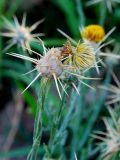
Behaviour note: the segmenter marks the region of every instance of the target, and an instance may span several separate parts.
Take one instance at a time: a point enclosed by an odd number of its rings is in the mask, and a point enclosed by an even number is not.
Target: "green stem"
[[[75,156],[74,153],[77,153],[77,144],[79,139],[78,134],[79,136],[79,131],[81,123],[82,118],[81,114],[83,105],[82,101],[83,103],[82,99],[83,101],[83,97],[82,90],[80,89],[82,89],[81,85],[79,85],[78,90],[80,90],[81,91],[81,95],[79,96],[77,95],[76,103],[75,108],[76,112],[75,110],[75,115],[76,119],[75,124],[76,124],[73,128],[73,136],[71,142],[71,150],[70,159],[73,160]]]
[[[38,104],[37,111],[35,119],[33,138],[33,144],[31,150],[28,155],[27,160],[36,160],[37,158],[38,150],[40,146],[40,142],[42,134],[42,113],[45,103],[46,97],[49,87],[48,88],[48,83],[49,81],[44,79],[41,83],[40,90],[38,97]]]
[[[76,94],[74,90],[72,90],[71,96],[70,100],[71,99],[69,108],[68,112],[63,121],[62,124],[59,129],[55,137],[55,142],[57,142],[57,141],[64,132],[66,129],[70,121],[73,114],[73,113],[75,106],[75,105],[77,101],[78,98],[79,100],[79,95],[77,93]],[[79,85],[78,88],[80,87]]]

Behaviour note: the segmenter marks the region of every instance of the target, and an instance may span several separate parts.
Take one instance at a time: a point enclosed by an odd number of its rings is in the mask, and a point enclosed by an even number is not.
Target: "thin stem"
[[[61,120],[64,108],[64,106],[66,98],[65,92],[63,90],[62,95],[62,101],[61,99],[60,104],[57,114],[55,112],[54,124],[52,126],[50,134],[49,147],[51,155],[53,153],[55,148],[56,148],[56,135],[58,132],[59,127]],[[58,144],[58,141],[57,142]]]
[[[41,83],[40,92],[38,96],[38,104],[37,111],[35,119],[34,127],[33,144],[31,149],[28,155],[27,160],[36,160],[37,158],[38,151],[40,146],[40,142],[42,134],[42,113],[45,103],[46,96],[49,88],[48,87],[48,80],[46,80],[44,79]]]

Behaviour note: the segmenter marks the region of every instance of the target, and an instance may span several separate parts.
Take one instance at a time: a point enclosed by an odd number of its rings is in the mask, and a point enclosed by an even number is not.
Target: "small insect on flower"
[[[28,72],[23,75],[26,75],[36,70],[37,70],[38,74],[33,80],[25,89],[22,93],[24,93],[37,79],[41,76],[46,79],[53,79],[55,82],[56,87],[60,98],[62,98],[59,86],[60,85],[63,91],[68,95],[65,88],[64,84],[61,82],[63,82],[63,78],[62,74],[65,73],[72,76],[77,78],[80,82],[89,87],[92,88],[92,87],[83,82],[82,79],[97,79],[95,78],[91,78],[82,76],[80,73],[75,73],[69,70],[72,67],[68,65],[66,65],[63,63],[64,59],[61,55],[61,48],[52,48],[47,50],[42,40],[40,39],[39,39],[41,44],[42,44],[44,52],[43,51],[43,55],[40,54],[34,51],[27,49],[32,52],[38,56],[39,56],[39,59],[37,59],[22,55],[14,53],[6,53],[9,55],[22,59],[30,61],[34,64],[35,64],[35,68]],[[78,93],[78,91],[76,85],[75,85],[73,81],[73,86]]]
[[[113,71],[112,74],[113,78],[117,85],[117,86],[112,85],[112,84],[107,87],[105,86],[100,86],[101,89],[104,89],[110,92],[111,94],[106,98],[108,98],[108,102],[107,100],[106,104],[113,104],[117,102],[120,102],[120,83],[118,79],[114,73]]]
[[[112,159],[115,154],[117,154],[120,150],[120,129],[119,124],[120,126],[120,120],[119,116],[120,114],[120,110],[118,106],[117,105],[115,109],[111,109],[109,105],[108,109],[111,116],[111,117],[107,118],[109,117],[103,119],[106,127],[107,131],[106,133],[101,131],[95,131],[95,135],[93,135],[91,136],[97,139],[103,141],[98,143],[100,144],[98,144],[101,148],[101,155],[102,159],[105,158]]]
[[[30,50],[30,42],[33,41],[37,41],[36,37],[45,35],[42,33],[32,34],[32,30],[33,32],[37,27],[40,24],[45,20],[43,19],[37,22],[30,27],[26,27],[26,14],[24,14],[23,17],[21,25],[20,23],[19,23],[17,18],[14,15],[14,19],[13,23],[8,20],[4,17],[2,17],[4,21],[4,28],[8,30],[7,31],[3,33],[0,33],[0,35],[5,37],[12,38],[8,41],[8,45],[5,49],[5,51],[12,47],[12,46],[17,44],[17,45],[22,47],[23,50],[25,50],[25,48],[29,48]]]

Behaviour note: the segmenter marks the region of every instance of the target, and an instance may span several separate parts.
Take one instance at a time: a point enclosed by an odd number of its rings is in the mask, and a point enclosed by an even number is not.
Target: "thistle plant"
[[[62,101],[62,97],[59,85],[60,85],[63,91],[68,95],[66,88],[68,81],[70,81],[70,82],[78,94],[80,94],[75,82],[79,83],[79,82],[87,86],[88,87],[93,88],[87,84],[82,80],[87,79],[98,79],[96,78],[85,77],[84,74],[85,71],[90,69],[94,64],[95,58],[94,54],[91,54],[92,50],[82,43],[78,43],[76,47],[71,45],[69,41],[69,45],[64,43],[63,47],[59,47],[48,49],[45,47],[44,42],[40,39],[39,39],[41,46],[42,44],[43,50],[43,54],[30,50],[32,52],[40,58],[38,59],[32,58],[27,56],[14,53],[6,53],[9,55],[22,59],[32,62],[35,66],[34,69],[31,70],[24,74],[26,75],[33,72],[37,69],[38,74],[37,75],[28,86],[24,89],[23,93],[41,76],[44,82],[45,81],[54,81],[60,98]],[[38,109],[35,123],[35,129],[33,139],[33,145],[27,159],[30,160],[36,159],[39,146],[40,142],[39,143],[42,132],[40,126],[42,125],[41,116],[42,109],[44,108],[45,99],[45,95],[44,95],[46,92],[44,88],[44,84],[41,87],[41,95],[44,98],[40,99],[39,107],[40,106],[42,106]]]
[[[74,65],[74,63],[71,64],[69,57],[69,53],[68,52],[68,56],[63,57],[63,53],[64,47],[62,48],[55,48],[47,49],[44,44],[44,43],[40,38],[39,40],[43,47],[43,55],[40,54],[34,51],[30,50],[32,52],[38,56],[39,56],[39,59],[37,59],[22,55],[14,53],[6,53],[9,55],[22,59],[32,62],[35,66],[35,68],[31,70],[24,74],[26,75],[36,70],[38,71],[38,73],[37,75],[32,81],[25,89],[22,93],[24,93],[40,76],[45,78],[46,79],[53,79],[55,82],[56,87],[60,98],[61,98],[61,94],[58,83],[58,81],[60,85],[64,92],[67,94],[65,87],[62,83],[63,80],[66,79],[70,78],[72,76],[79,80],[82,84],[83,83],[89,87],[91,87],[90,86],[86,84],[81,80],[88,79],[97,79],[95,78],[85,77],[80,71],[81,69],[85,71],[87,70],[85,69],[90,69],[91,67],[91,63],[89,66],[89,63],[86,63],[88,57],[88,62],[91,61],[92,63],[92,67],[94,64],[94,56],[89,54],[90,48],[88,51],[87,48],[87,47],[82,44],[80,44],[77,46],[77,50],[79,51],[75,58],[76,61],[78,61],[77,65]],[[76,85],[73,83],[72,83],[77,92],[78,92]],[[75,50],[75,48],[71,46],[73,51]],[[81,54],[80,57],[79,54],[80,54]],[[85,46],[86,48],[84,48]],[[72,54],[74,54],[73,52]],[[83,56],[81,55],[83,54]],[[88,55],[87,54],[88,52]]]
[[[110,105],[108,108],[108,109],[111,117],[106,117],[103,119],[105,124],[106,130],[106,132],[101,131],[97,131],[95,132],[96,134],[92,136],[94,137],[98,140],[101,140],[98,145],[100,146],[101,150],[101,159],[108,160],[116,160],[120,158],[118,152],[119,154],[120,148],[120,129],[119,124],[120,126],[120,120],[119,115],[120,113],[119,106],[115,106],[117,107],[115,109],[111,109]]]
[[[31,48],[30,46],[30,42],[35,41],[37,41],[36,37],[45,35],[42,33],[38,33],[32,34],[32,32],[36,29],[38,25],[42,23],[45,20],[43,19],[41,20],[32,25],[33,26],[27,27],[26,24],[26,14],[24,14],[23,16],[22,23],[20,24],[17,19],[15,15],[14,18],[13,16],[14,20],[15,21],[11,22],[4,17],[2,17],[4,21],[4,29],[6,29],[6,32],[0,33],[0,35],[6,37],[7,37],[11,39],[6,43],[8,43],[7,47],[3,50],[7,51],[10,48],[15,45],[21,46],[24,51],[26,47],[27,48],[29,49]]]
[[[103,29],[100,25],[95,33],[93,33],[94,29],[91,29],[91,25],[90,28],[90,32],[88,31],[84,32],[83,36],[87,39],[87,43],[83,38],[81,41],[77,42],[73,39],[64,33],[63,31],[59,30],[58,31],[65,36],[68,40],[62,47],[53,47],[50,49],[46,48],[43,41],[39,38],[38,37],[37,42],[39,39],[39,45],[42,45],[43,49],[43,54],[41,54],[27,47],[26,48],[28,51],[36,55],[39,58],[34,58],[20,54],[14,53],[7,53],[8,55],[32,62],[34,64],[34,68],[26,73],[24,74],[27,75],[35,71],[37,71],[37,75],[36,76],[24,90],[22,93],[24,93],[37,79],[41,77],[43,82],[43,84],[41,81],[40,94],[38,97],[39,100],[34,129],[33,142],[33,144],[30,152],[27,158],[27,160],[36,160],[38,151],[40,145],[40,141],[42,134],[42,110],[44,109],[45,101],[47,94],[45,94],[49,87],[47,86],[48,82],[50,82],[54,81],[58,94],[61,100],[62,100],[62,91],[68,96],[67,88],[68,86],[72,86],[80,96],[79,90],[77,86],[80,83],[85,85],[88,87],[93,89],[94,88],[83,81],[86,80],[93,80],[98,78],[85,77],[85,73],[92,68],[96,68],[98,62],[96,56],[99,52],[100,54],[100,49],[106,45],[101,43],[113,32],[113,28],[106,36]],[[91,34],[91,30],[93,35],[92,39],[88,39],[88,38]],[[89,30],[89,27],[86,29]],[[81,34],[84,31],[82,30]],[[86,36],[84,35],[88,35],[88,37]]]

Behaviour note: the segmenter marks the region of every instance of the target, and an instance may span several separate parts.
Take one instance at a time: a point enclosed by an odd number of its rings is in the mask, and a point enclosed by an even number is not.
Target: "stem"
[[[80,96],[76,93],[74,92],[76,91],[72,90],[71,96],[70,100],[71,99],[69,108],[68,112],[63,121],[55,137],[55,142],[57,142],[57,141],[64,132],[66,129],[69,123],[74,112],[73,112],[75,108],[75,103],[76,105],[77,100],[79,97]],[[78,88],[80,87],[79,85]]]
[[[62,98],[59,108],[57,115],[55,115],[55,120],[54,118],[55,121],[51,129],[50,139],[49,143],[49,147],[51,151],[51,153],[53,153],[55,148],[56,148],[55,143],[55,137],[57,133],[58,129],[59,126],[62,118],[62,114],[64,109],[64,105],[66,98],[65,92],[62,93]]]
[[[31,149],[28,155],[27,160],[35,160],[37,159],[38,149],[39,151],[40,142],[42,134],[42,113],[45,103],[45,101],[48,90],[49,86],[48,88],[48,82],[50,81],[43,79],[45,80],[42,80],[40,88],[40,91],[38,97],[39,98],[38,101],[37,113],[36,114],[34,126],[33,144]]]

